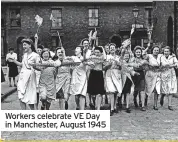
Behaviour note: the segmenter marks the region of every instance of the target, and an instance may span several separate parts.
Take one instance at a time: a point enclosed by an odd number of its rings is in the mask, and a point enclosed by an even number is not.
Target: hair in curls
[[[42,50],[41,55],[42,60],[43,58],[43,54],[46,52],[48,52],[49,56],[50,59],[51,57],[50,51],[46,50]]]

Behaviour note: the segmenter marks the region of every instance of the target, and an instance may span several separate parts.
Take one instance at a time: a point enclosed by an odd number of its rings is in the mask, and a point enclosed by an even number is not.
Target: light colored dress
[[[146,70],[145,81],[145,93],[149,96],[154,92],[152,91],[156,91],[159,95],[160,93],[160,82],[161,84],[160,76],[161,72],[160,71],[160,57],[163,55],[159,54],[158,55],[157,59],[153,57],[153,55],[152,54],[148,54],[146,58],[149,63],[149,66],[147,72]]]
[[[55,79],[57,71],[57,68],[55,67],[48,67],[43,70],[41,72],[39,83],[39,96],[42,97],[42,96],[44,97],[45,95],[45,99],[46,97],[49,102],[51,102],[53,100],[55,100],[56,88]],[[58,62],[57,61],[49,60],[47,61],[42,61],[42,63],[55,63],[57,64]],[[60,65],[60,60],[59,62]]]
[[[167,59],[164,55],[162,56],[161,57],[161,67],[162,65],[163,69],[161,72],[161,93],[164,94],[168,95],[169,94],[173,94],[177,93],[177,80],[175,70],[174,68],[164,68],[167,65],[172,65],[176,64],[178,67],[178,61],[176,57],[171,56],[171,54]]]
[[[56,78],[56,89],[57,93],[61,88],[63,92],[64,93],[64,97],[68,97],[66,96],[69,92],[70,84],[71,79],[70,68],[66,66],[60,66],[62,67],[58,67],[58,72]],[[66,59],[62,60],[65,61],[65,60]]]
[[[70,87],[70,94],[73,95],[77,95],[82,94],[80,95],[86,96],[87,90],[87,78],[86,67],[82,62],[80,65],[75,67],[72,73],[72,77]],[[81,62],[83,59],[82,55],[80,58],[76,56],[72,56],[73,61],[76,62]]]
[[[36,104],[37,102],[37,96],[36,91],[37,93],[36,86],[36,76],[35,71],[32,66],[29,66],[30,63],[39,63],[40,58],[38,54],[34,52],[33,52],[29,55],[27,55],[27,53],[24,54],[22,62],[22,66],[21,71],[19,75],[19,79],[17,85],[18,96],[21,101],[27,104]]]
[[[112,65],[111,66],[106,72],[106,79],[105,77],[106,85],[106,92],[109,93],[120,93],[121,95],[122,91],[122,83],[121,74],[121,70],[119,70],[118,66],[115,65],[114,61],[112,61]],[[108,55],[107,57],[107,61],[111,60],[115,60],[119,62],[119,57],[117,56]]]

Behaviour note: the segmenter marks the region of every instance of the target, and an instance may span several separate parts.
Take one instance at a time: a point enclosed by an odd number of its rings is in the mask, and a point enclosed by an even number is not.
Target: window
[[[52,20],[52,28],[57,29],[58,29],[62,28],[62,9],[52,9],[52,11],[51,15],[50,20]]]
[[[91,27],[95,27],[99,26],[98,13],[98,9],[89,9],[89,26]]]
[[[53,49],[55,49],[57,47],[61,47],[62,45],[61,46],[62,43],[60,43],[59,38],[59,37],[57,36],[52,36],[52,39],[51,44]],[[61,42],[62,42],[62,37],[60,37],[61,38]]]
[[[20,27],[21,25],[21,20],[20,9],[14,8],[15,9],[10,9],[10,23],[11,27]]]
[[[152,24],[152,8],[147,8],[146,11],[147,22],[146,20],[147,25],[151,26]]]

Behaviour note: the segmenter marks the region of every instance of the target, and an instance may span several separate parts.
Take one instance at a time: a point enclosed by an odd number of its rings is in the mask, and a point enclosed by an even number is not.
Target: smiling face
[[[110,52],[109,46],[105,46],[105,50],[108,55]]]
[[[135,52],[136,57],[139,58],[141,57],[141,53],[142,53],[141,49],[137,49]]]
[[[89,47],[89,43],[86,39],[83,43],[84,48],[88,48]]]
[[[57,55],[60,61],[61,60],[63,59],[63,53],[62,49],[58,49],[57,51]]]
[[[49,58],[50,56],[48,51],[46,51],[42,53],[42,57],[45,61],[49,60]]]
[[[127,62],[128,62],[130,57],[129,53],[125,53],[123,59]]]
[[[154,47],[153,51],[153,55],[158,55],[159,53],[159,47]]]
[[[95,56],[99,56],[97,57],[101,56],[101,54],[100,50],[94,50],[94,52]]]
[[[76,56],[82,53],[82,51],[81,47],[76,47],[75,52],[75,54]]]
[[[111,45],[110,48],[110,53],[115,53],[116,49],[114,45]]]
[[[168,49],[164,49],[164,54],[167,58],[170,54],[170,50]]]
[[[31,45],[25,42],[23,42],[23,48],[25,53],[30,51],[31,49]]]
[[[40,56],[42,52],[42,49],[41,48],[37,48],[37,52]]]

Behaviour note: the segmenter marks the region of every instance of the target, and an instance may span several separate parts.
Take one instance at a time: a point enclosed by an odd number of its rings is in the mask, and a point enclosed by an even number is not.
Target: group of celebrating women
[[[159,93],[161,96],[160,104],[163,105],[164,100],[164,96],[168,96],[168,110],[174,110],[171,103],[173,94],[177,93],[177,82],[175,70],[178,68],[178,61],[175,55],[171,51],[170,47],[167,46],[161,49],[156,45],[152,47],[148,46],[146,49],[140,46],[136,46],[132,52],[130,48],[130,43],[125,43],[119,48],[113,43],[108,44],[104,47],[100,46],[91,46],[88,39],[83,40],[81,44],[75,48],[75,56],[65,56],[65,49],[62,47],[56,48],[56,53],[52,58],[51,51],[43,46],[38,44],[38,37],[35,38],[35,43],[30,39],[24,39],[22,40],[24,51],[23,59],[21,63],[13,59],[9,60],[22,67],[19,76],[17,87],[21,108],[26,110],[26,104],[28,104],[31,109],[38,109],[39,99],[41,102],[41,110],[49,110],[53,100],[59,99],[59,109],[68,109],[68,101],[71,95],[75,95],[76,109],[79,110],[84,110],[86,106],[86,97],[88,94],[90,108],[93,109],[100,110],[101,106],[105,100],[108,100],[110,107],[110,116],[118,112],[118,108],[122,106],[122,96],[126,107],[126,112],[130,114],[130,99],[133,94],[135,108],[139,106],[142,111],[146,110],[148,96],[149,97],[153,92],[154,96],[154,110],[158,110],[157,104]],[[151,54],[147,54],[148,50],[151,50]],[[137,102],[137,95],[139,98],[139,105]]]

